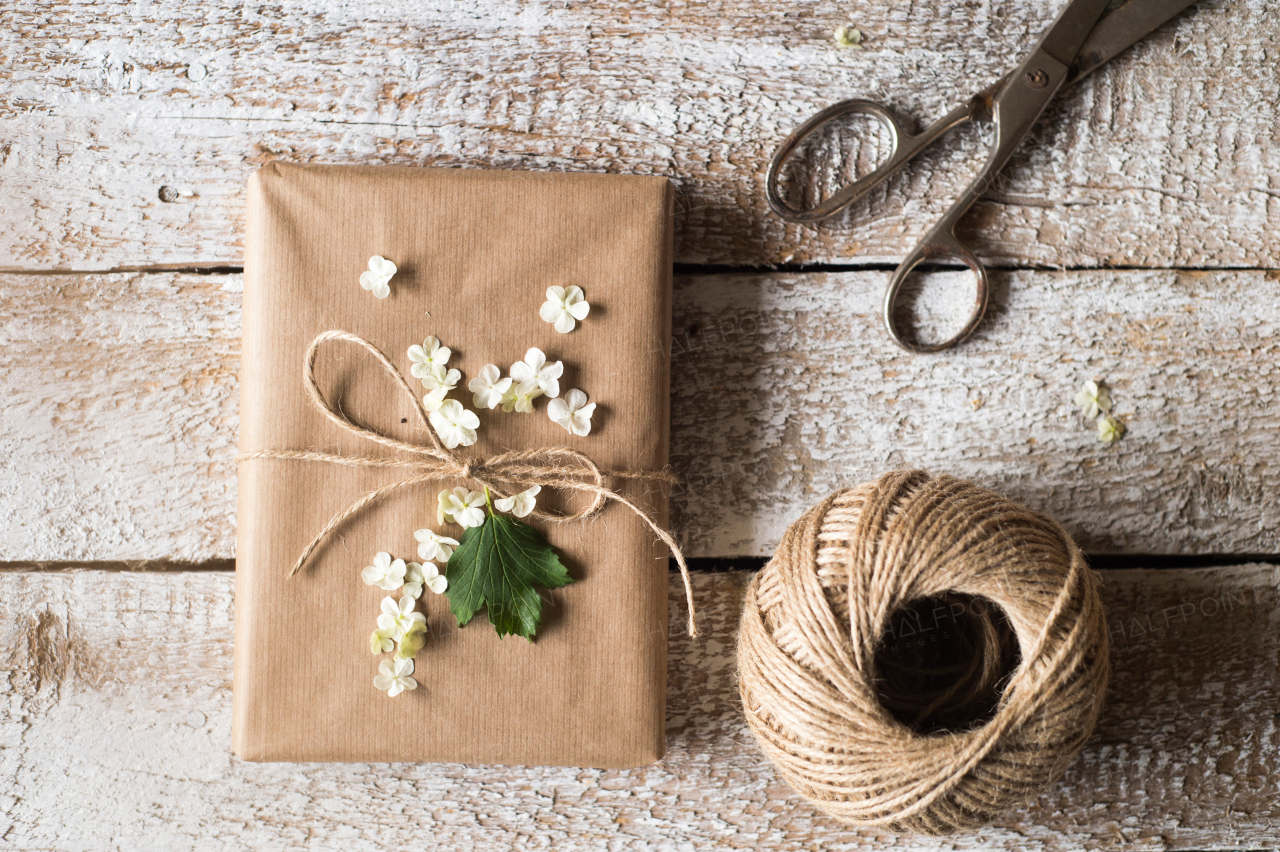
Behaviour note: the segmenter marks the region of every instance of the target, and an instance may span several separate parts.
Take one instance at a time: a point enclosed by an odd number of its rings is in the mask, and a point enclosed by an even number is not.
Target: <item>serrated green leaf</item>
[[[500,637],[515,634],[531,640],[540,623],[542,599],[535,587],[550,589],[561,587],[573,581],[555,551],[534,527],[503,515],[488,514],[482,526],[467,528],[447,564],[448,587],[446,591],[451,610],[460,626],[466,625],[482,607],[487,609],[488,618]]]

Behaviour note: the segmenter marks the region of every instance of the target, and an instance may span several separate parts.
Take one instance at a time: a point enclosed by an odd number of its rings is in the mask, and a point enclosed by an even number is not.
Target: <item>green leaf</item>
[[[509,634],[519,635],[531,641],[540,623],[542,600],[535,586],[552,590],[573,582],[554,550],[533,527],[505,515],[488,514],[483,525],[466,530],[447,564],[448,587],[446,591],[451,610],[460,626],[466,625],[482,607],[486,608],[489,620],[501,638]]]

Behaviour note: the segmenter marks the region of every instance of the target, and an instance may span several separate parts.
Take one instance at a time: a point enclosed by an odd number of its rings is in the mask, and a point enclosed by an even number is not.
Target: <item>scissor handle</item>
[[[839,102],[821,111],[802,124],[785,139],[774,154],[766,176],[766,196],[770,208],[784,220],[797,223],[814,223],[830,217],[856,201],[892,175],[946,132],[977,117],[979,105],[973,100],[957,108],[917,135],[909,134],[896,114],[883,104],[868,100],[852,99]],[[778,188],[778,181],[781,170],[804,141],[827,124],[850,114],[866,115],[878,120],[890,133],[890,156],[874,170],[840,189],[830,197],[812,207],[804,209],[792,207],[783,200]]]
[[[989,302],[989,280],[987,271],[977,257],[956,238],[953,231],[954,220],[948,216],[924,238],[901,263],[894,273],[886,292],[883,308],[884,321],[889,334],[897,345],[908,352],[920,354],[941,352],[955,347],[973,333],[981,322]],[[947,258],[958,259],[973,272],[976,279],[976,291],[973,309],[963,328],[950,338],[936,343],[924,343],[910,339],[903,332],[894,313],[907,278],[923,263]]]

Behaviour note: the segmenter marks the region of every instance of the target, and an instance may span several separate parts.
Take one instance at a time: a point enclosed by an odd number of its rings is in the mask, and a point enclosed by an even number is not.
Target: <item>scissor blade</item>
[[[1070,0],[1052,24],[1043,34],[1037,47],[1065,66],[1069,66],[1073,64],[1082,46],[1086,41],[1111,0]]]
[[[1078,52],[1076,59],[1069,72],[1066,83],[1068,85],[1091,73],[1170,20],[1198,0],[1130,0],[1121,7],[1098,23]]]

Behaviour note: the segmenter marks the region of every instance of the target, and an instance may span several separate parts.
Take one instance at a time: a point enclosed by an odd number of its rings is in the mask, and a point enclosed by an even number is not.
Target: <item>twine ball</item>
[[[1056,522],[969,482],[917,471],[900,471],[829,496],[788,528],[773,558],[748,585],[738,640],[740,693],[749,727],[778,772],[804,799],[846,823],[936,834],[980,826],[1042,791],[1062,773],[1094,729],[1109,672],[1107,628],[1093,573],[1066,531]],[[945,632],[951,647],[971,657],[942,668],[929,659],[903,661],[899,647],[920,647]]]

